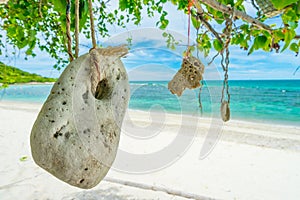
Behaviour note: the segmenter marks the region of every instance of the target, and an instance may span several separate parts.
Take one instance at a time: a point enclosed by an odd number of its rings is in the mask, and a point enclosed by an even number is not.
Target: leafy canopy
[[[207,56],[212,48],[219,52],[222,52],[227,38],[224,33],[226,29],[226,20],[231,17],[231,13],[223,11],[213,5],[217,1],[222,5],[230,8],[235,11],[240,11],[247,14],[244,5],[244,0],[136,0],[119,0],[119,5],[117,9],[112,10],[107,7],[109,1],[99,0],[94,0],[93,7],[97,31],[103,38],[109,36],[108,26],[113,25],[125,28],[130,21],[139,26],[142,21],[142,13],[145,13],[148,18],[159,16],[159,21],[155,24],[161,29],[167,29],[170,20],[177,20],[175,19],[168,19],[168,13],[164,8],[165,4],[170,3],[183,13],[188,14],[188,7],[189,3],[197,1],[201,7],[197,7],[193,3],[191,13],[193,27],[198,30],[198,34],[195,40],[199,48]],[[17,49],[24,49],[26,53],[25,60],[29,56],[36,56],[35,52],[37,48],[48,53],[53,58],[57,60],[57,64],[54,67],[59,69],[68,63],[66,43],[66,1],[62,0],[9,0],[7,4],[0,4],[0,16],[1,20],[0,25],[1,33],[6,33],[0,36],[0,54],[4,54],[8,44]],[[233,23],[232,31],[230,34],[230,45],[236,45],[245,50],[250,54],[255,51],[261,49],[265,51],[270,51],[275,50],[279,53],[288,49],[298,54],[300,45],[299,38],[297,31],[300,14],[300,0],[269,0],[275,8],[281,10],[280,21],[278,24],[268,24],[267,17],[259,12],[253,17],[269,26],[269,30],[257,26],[248,19],[240,19],[236,14]],[[80,0],[80,32],[88,39],[90,38],[88,4],[88,0]],[[72,0],[71,13],[73,23],[74,21],[74,0]],[[168,34],[164,34],[168,42],[172,41],[172,36]],[[215,33],[211,32],[214,30],[208,28],[207,24],[214,25],[210,27],[216,27]],[[74,34],[74,22],[70,29]],[[203,13],[199,13],[199,9],[203,9]],[[168,45],[174,49],[174,45]]]

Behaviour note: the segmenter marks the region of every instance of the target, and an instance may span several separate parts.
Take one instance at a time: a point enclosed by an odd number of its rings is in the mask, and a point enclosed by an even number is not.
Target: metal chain
[[[222,56],[221,63],[224,72],[224,78],[222,91],[221,104],[225,99],[225,91],[226,89],[227,102],[230,103],[230,97],[228,79],[228,69],[230,61],[229,60],[229,54],[230,56],[229,50],[229,46],[231,38],[231,34],[233,21],[233,7],[231,17],[226,18],[226,27],[224,33],[226,37],[226,40],[224,49],[221,55]],[[224,51],[225,49],[225,59],[224,56]]]
[[[229,89],[228,78],[228,74],[229,58],[229,51],[228,47],[224,50],[226,51],[225,62],[225,67],[224,82],[226,90],[227,98],[227,102],[230,103],[230,96]]]
[[[66,15],[66,26],[67,42],[67,49],[69,57],[70,62],[73,61],[74,58],[72,52],[72,41],[70,28],[71,24],[70,17],[70,12],[71,4],[70,0],[67,0]]]

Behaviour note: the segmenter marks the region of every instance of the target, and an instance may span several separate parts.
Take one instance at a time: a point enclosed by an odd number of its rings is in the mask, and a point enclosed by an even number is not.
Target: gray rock
[[[70,63],[58,80],[54,85],[48,98],[44,104],[33,126],[30,139],[32,155],[35,162],[44,169],[61,180],[77,187],[84,188],[91,188],[95,186],[104,178],[111,166],[115,158],[119,142],[121,127],[124,116],[128,105],[129,95],[129,88],[128,77],[120,58],[129,52],[124,46],[100,49],[94,49]]]

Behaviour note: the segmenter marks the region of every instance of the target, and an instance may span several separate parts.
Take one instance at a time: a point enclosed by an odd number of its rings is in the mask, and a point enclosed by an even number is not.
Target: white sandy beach
[[[104,180],[95,188],[88,190],[84,190],[73,187],[59,180],[37,166],[31,158],[29,140],[31,128],[42,105],[36,104],[15,103],[0,101],[0,175],[0,200],[13,200],[17,199],[30,200],[37,199],[94,200],[107,199],[112,200],[131,199],[187,199],[176,195],[148,189],[164,188],[170,191],[180,192],[204,199],[260,199],[269,200],[284,199],[295,200],[300,198],[300,121],[297,127],[280,125],[231,121],[224,125],[218,120],[204,119],[198,116],[185,116],[170,114],[151,113],[129,110],[123,124],[120,145],[121,153],[118,153],[116,161]],[[126,152],[131,155],[155,155],[148,159],[143,162],[152,161],[148,163],[141,163],[141,159],[136,159],[124,156]],[[170,148],[170,154],[159,154],[160,150]],[[215,143],[214,135],[218,141],[212,150],[208,148]],[[143,187],[141,188],[123,185],[127,183]],[[179,135],[178,147],[173,143]],[[28,157],[25,161],[19,161],[22,156]],[[215,131],[220,131],[218,136]]]

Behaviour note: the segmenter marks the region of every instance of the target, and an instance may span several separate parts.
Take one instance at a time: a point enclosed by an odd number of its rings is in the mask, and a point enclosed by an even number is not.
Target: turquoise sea
[[[230,109],[231,107],[231,118],[237,120],[244,120],[256,122],[263,122],[294,125],[300,126],[300,80],[241,80],[233,80],[229,82],[231,98]],[[178,113],[197,115],[206,117],[219,116],[220,104],[222,85],[222,81],[206,81],[202,89],[201,96],[202,108],[202,114],[199,107],[198,97],[199,89],[193,90],[186,90],[182,96],[178,97],[170,93],[167,87],[167,81],[135,81],[130,83],[131,89],[131,97],[129,105],[130,109],[142,110],[146,111],[150,109],[162,112]],[[38,103],[43,103],[46,99],[53,85],[13,85],[8,88],[0,90],[0,100],[11,101],[16,101]]]

